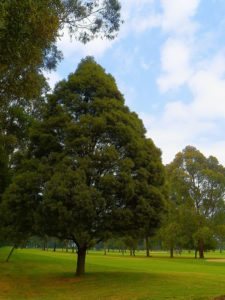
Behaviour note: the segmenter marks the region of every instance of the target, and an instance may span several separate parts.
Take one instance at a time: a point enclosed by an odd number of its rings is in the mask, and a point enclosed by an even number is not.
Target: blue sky
[[[162,151],[163,163],[170,163],[177,152],[182,150],[186,145],[192,145],[196,147],[206,155],[215,155],[225,166],[225,0],[121,0],[122,16],[125,21],[116,39],[112,41],[95,40],[85,46],[70,39],[66,31],[58,44],[64,55],[64,59],[59,65],[56,72],[47,75],[51,85],[63,78],[75,70],[80,60],[87,55],[91,55],[110,73],[115,77],[120,90],[124,95],[126,102],[130,109],[137,112],[142,119],[147,130],[148,135]]]

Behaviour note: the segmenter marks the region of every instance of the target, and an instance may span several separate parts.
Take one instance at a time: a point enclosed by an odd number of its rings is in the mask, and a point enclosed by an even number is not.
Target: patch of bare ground
[[[62,282],[61,283],[65,282],[72,283],[80,282],[81,280],[81,278],[75,277],[73,278],[62,278],[57,280],[58,283]]]
[[[4,281],[1,281],[0,284],[0,291],[3,293],[7,293],[10,289],[11,287],[9,283]]]
[[[74,276],[75,277],[52,277],[51,279],[51,277],[47,279],[45,279],[44,284],[47,286],[53,286],[57,285],[57,287],[64,286],[68,284],[72,284],[80,282],[82,279],[82,278]]]
[[[225,300],[225,295],[220,295],[222,296],[218,296],[213,299],[215,300]]]
[[[207,259],[208,262],[218,262],[225,263],[225,259],[217,258],[219,259]]]

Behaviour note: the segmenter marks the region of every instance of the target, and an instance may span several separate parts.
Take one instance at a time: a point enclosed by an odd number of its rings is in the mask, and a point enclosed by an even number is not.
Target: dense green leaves
[[[34,123],[30,130],[30,144],[22,164],[18,168],[18,174],[5,194],[4,205],[10,209],[12,203],[26,203],[30,209],[23,212],[29,214],[30,226],[35,229],[35,234],[46,234],[63,239],[73,240],[78,248],[78,269],[77,274],[82,274],[86,250],[100,240],[105,240],[111,233],[122,234],[134,233],[150,223],[152,228],[158,226],[160,213],[163,206],[161,189],[164,181],[164,174],[159,151],[150,139],[146,139],[143,125],[140,119],[124,105],[124,100],[112,76],[107,74],[92,58],[87,58],[80,63],[75,73],[70,75],[67,81],[62,81],[57,85],[53,94],[48,97],[42,118]],[[37,182],[33,190],[27,171],[31,174],[36,174]],[[22,190],[17,178],[23,178],[24,186]],[[35,203],[32,195],[36,195]],[[25,226],[22,221],[21,227]]]

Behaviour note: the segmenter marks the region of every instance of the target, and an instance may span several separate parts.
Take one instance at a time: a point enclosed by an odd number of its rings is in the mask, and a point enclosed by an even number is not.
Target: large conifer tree
[[[107,238],[109,233],[116,232],[122,234],[139,229],[146,221],[147,217],[154,220],[153,224],[157,225],[163,204],[161,190],[164,175],[159,151],[151,140],[145,137],[145,130],[141,120],[125,106],[123,96],[118,90],[114,78],[105,72],[92,58],[89,57],[81,61],[75,73],[70,75],[67,81],[59,82],[53,94],[49,96],[44,111],[42,119],[36,122],[30,132],[30,145],[13,181],[4,196],[2,210],[7,216],[10,223],[10,209],[14,208],[11,215],[16,225],[15,230],[27,233],[27,229],[31,227],[30,234],[46,234],[60,238],[71,240],[76,243],[78,256],[76,274],[80,275],[84,273],[86,250],[98,242]]]

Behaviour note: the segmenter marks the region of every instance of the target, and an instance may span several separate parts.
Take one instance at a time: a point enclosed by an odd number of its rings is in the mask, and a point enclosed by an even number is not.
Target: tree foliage
[[[62,30],[67,27],[71,35],[80,41],[84,43],[94,38],[99,37],[114,38],[120,26],[120,3],[116,0],[93,1],[63,0],[2,0],[0,3],[0,151],[1,155],[0,168],[0,196],[9,181],[10,175],[12,171],[14,152],[26,148],[28,140],[28,133],[34,113],[37,118],[36,113],[40,114],[39,110],[42,96],[48,91],[48,86],[44,77],[44,71],[54,69],[59,61],[62,59],[62,54],[57,48],[57,40],[62,34]]]
[[[2,0],[0,4],[0,99],[6,101],[14,99],[27,98],[31,99],[39,95],[44,86],[44,80],[42,71],[45,69],[53,69],[58,61],[62,58],[62,53],[57,49],[56,42],[63,28],[67,27],[72,35],[82,42],[86,42],[98,36],[109,38],[113,38],[119,29],[120,23],[120,6],[117,0],[105,0],[100,2],[96,0],[88,1],[66,0]]]
[[[199,151],[195,147],[187,146],[183,151],[178,153],[172,163],[167,166],[169,185],[170,187],[169,200],[176,204],[176,206],[189,212],[189,220],[192,220],[190,224],[187,222],[188,218],[182,219],[181,217],[182,229],[182,234],[187,237],[188,242],[194,244],[199,249],[200,257],[205,257],[203,252],[207,244],[213,244],[210,241],[210,233],[212,233],[216,221],[224,208],[225,180],[225,170],[223,166],[219,164],[218,160],[214,157],[210,156],[208,159]],[[186,230],[187,226],[189,230]]]
[[[78,256],[77,275],[84,273],[84,267],[86,250],[98,242],[107,239],[111,233],[123,234],[133,232],[143,226],[147,218],[152,219],[152,225],[156,226],[163,206],[161,189],[164,181],[164,174],[159,151],[151,140],[145,137],[145,130],[140,119],[125,106],[123,97],[117,88],[114,78],[106,73],[92,58],[87,58],[80,63],[75,73],[70,75],[67,81],[62,81],[57,85],[53,94],[49,95],[42,119],[36,121],[30,131],[30,145],[21,165],[17,168],[17,174],[4,196],[3,206],[10,211],[14,207],[24,207],[22,211],[16,211],[12,219],[20,220],[20,214],[28,214],[17,226],[21,231],[31,228],[31,234],[44,234],[74,241],[78,249]],[[20,180],[24,181],[22,188]],[[142,217],[145,210],[145,218]]]

